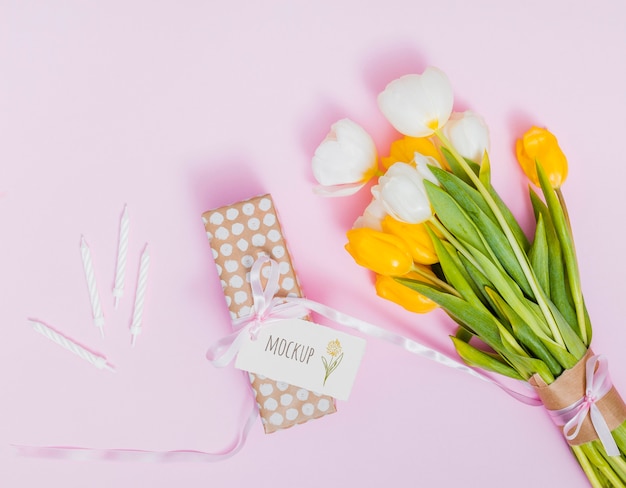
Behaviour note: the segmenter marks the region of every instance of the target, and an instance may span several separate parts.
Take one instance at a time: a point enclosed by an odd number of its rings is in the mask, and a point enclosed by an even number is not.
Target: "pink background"
[[[594,349],[609,357],[615,385],[626,392],[623,244],[624,170],[626,10],[622,1],[501,1],[414,0],[297,2],[291,1],[0,1],[0,396],[0,486],[94,487],[379,486],[583,487],[588,485],[560,435],[543,410],[519,404],[494,387],[371,338],[350,401],[338,403],[339,413],[268,436],[257,422],[243,451],[225,463],[148,463],[62,460],[18,457],[9,444],[90,446],[104,448],[220,450],[231,442],[245,418],[251,395],[237,370],[215,370],[203,357],[208,346],[229,331],[229,320],[200,215],[205,210],[269,191],[274,197],[304,291],[308,297],[450,352],[451,322],[441,312],[417,317],[375,297],[369,274],[356,266],[343,249],[344,233],[369,199],[367,189],[349,199],[324,200],[312,193],[311,155],[334,120],[350,116],[373,135],[382,155],[396,135],[378,111],[374,97],[392,78],[436,64],[449,75],[456,94],[455,107],[481,112],[491,128],[494,183],[522,221],[528,223],[527,188],[513,158],[513,142],[532,122],[555,131],[570,160],[570,177],[564,189],[573,219],[585,295],[595,328]],[[110,358],[118,373],[99,371],[36,334],[26,322],[29,316],[41,319]],[[128,331],[140,252],[145,242],[151,245],[152,261],[143,332],[131,350]],[[79,247],[81,234],[90,242],[107,324],[104,341],[92,324]],[[132,219],[126,294],[115,312],[112,297],[119,217],[126,202]]]

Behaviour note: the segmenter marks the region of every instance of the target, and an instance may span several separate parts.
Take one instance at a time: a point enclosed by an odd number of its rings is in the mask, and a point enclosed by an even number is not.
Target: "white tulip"
[[[412,74],[403,76],[389,83],[383,92],[379,94],[378,99],[379,108],[396,130],[405,135],[416,137],[426,137],[432,135],[434,131],[444,126],[451,114],[453,105],[453,98],[452,87],[445,73],[435,67],[428,67],[422,75]]]
[[[480,115],[468,110],[461,113],[457,112],[453,113],[443,129],[444,134],[451,144],[459,153],[463,157],[478,163],[482,161],[485,151],[489,151],[489,132],[486,124]]]
[[[423,180],[425,179],[439,186],[439,182],[434,175],[428,166],[433,166],[438,168],[442,168],[440,164],[435,158],[415,152],[413,161],[417,171]]]
[[[330,132],[316,150],[312,162],[312,168],[315,179],[321,184],[314,190],[318,193],[327,196],[343,196],[355,193],[373,177],[377,170],[377,152],[373,140],[361,126],[349,119],[342,119],[333,124]]]
[[[384,176],[380,177],[378,185],[372,189],[376,198],[381,201],[387,212],[395,219],[409,223],[421,223],[432,217],[432,209],[423,182],[424,178],[436,184],[437,180],[426,165],[432,163],[433,159],[416,154],[416,167],[406,163],[399,162],[394,164],[389,168]]]
[[[358,217],[354,223],[353,228],[360,228],[365,227],[380,231],[382,231],[382,221],[387,214],[387,212],[382,202],[375,198],[373,198],[369,205],[366,207],[362,216]]]

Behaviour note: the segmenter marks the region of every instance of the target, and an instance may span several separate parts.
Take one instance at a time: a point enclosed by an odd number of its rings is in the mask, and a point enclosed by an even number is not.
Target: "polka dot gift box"
[[[268,194],[205,212],[202,216],[228,307],[234,320],[254,313],[249,278],[250,269],[260,254],[266,254],[278,263],[280,276],[279,282],[280,288],[276,296],[302,296],[301,291],[282,232],[271,196]],[[248,374],[259,407],[260,415],[266,434],[336,412],[335,402],[333,398],[254,374]],[[267,267],[261,270],[262,281],[265,277]]]

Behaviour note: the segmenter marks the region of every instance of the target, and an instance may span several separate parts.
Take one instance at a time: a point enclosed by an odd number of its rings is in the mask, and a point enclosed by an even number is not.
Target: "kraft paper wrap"
[[[280,274],[280,289],[276,295],[280,297],[291,296],[303,297],[283,235],[271,196],[267,194],[205,212],[202,217],[210,243],[227,304],[233,319],[250,315],[253,303],[249,281],[249,270],[259,254],[265,253],[278,263]],[[251,384],[259,407],[260,415],[266,434],[336,412],[334,398],[249,373]],[[262,272],[263,287],[267,280]]]
[[[594,355],[590,348],[585,355],[574,367],[563,372],[552,384],[548,385],[537,375],[533,375],[529,381],[548,410],[559,410],[569,406],[585,396],[586,388],[586,381],[585,368],[588,358]],[[596,404],[611,431],[623,423],[626,419],[626,405],[616,390],[613,386],[610,391],[602,398]],[[571,445],[580,445],[599,438],[587,414],[577,437],[567,442]]]

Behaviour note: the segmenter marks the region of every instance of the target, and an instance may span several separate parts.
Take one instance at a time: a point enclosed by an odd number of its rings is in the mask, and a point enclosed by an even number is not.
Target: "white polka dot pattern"
[[[293,268],[270,194],[252,199],[206,212],[202,216],[228,306],[233,318],[249,315],[253,305],[249,283],[249,271],[257,256],[262,253],[269,255],[277,262],[280,276],[280,289],[276,296],[302,296],[298,280]],[[327,396],[316,396],[307,390],[256,375],[250,374],[251,385],[258,403],[261,417],[266,434],[336,412],[334,399]],[[265,267],[261,272],[264,287],[269,268]]]
[[[245,202],[207,212],[203,216],[207,233],[212,236],[211,240],[214,258],[218,264],[220,277],[227,285],[224,291],[226,296],[234,296],[234,302],[241,307],[233,311],[237,316],[241,316],[241,308],[252,306],[252,300],[248,292],[245,300],[240,292],[244,280],[249,283],[248,274],[241,273],[241,268],[249,269],[260,252],[266,253],[278,262],[282,289],[278,296],[285,296],[290,292],[301,293],[297,285],[297,279],[294,272],[283,240],[279,222],[274,211],[270,196],[263,196]],[[262,275],[267,276],[268,269],[264,269]]]

